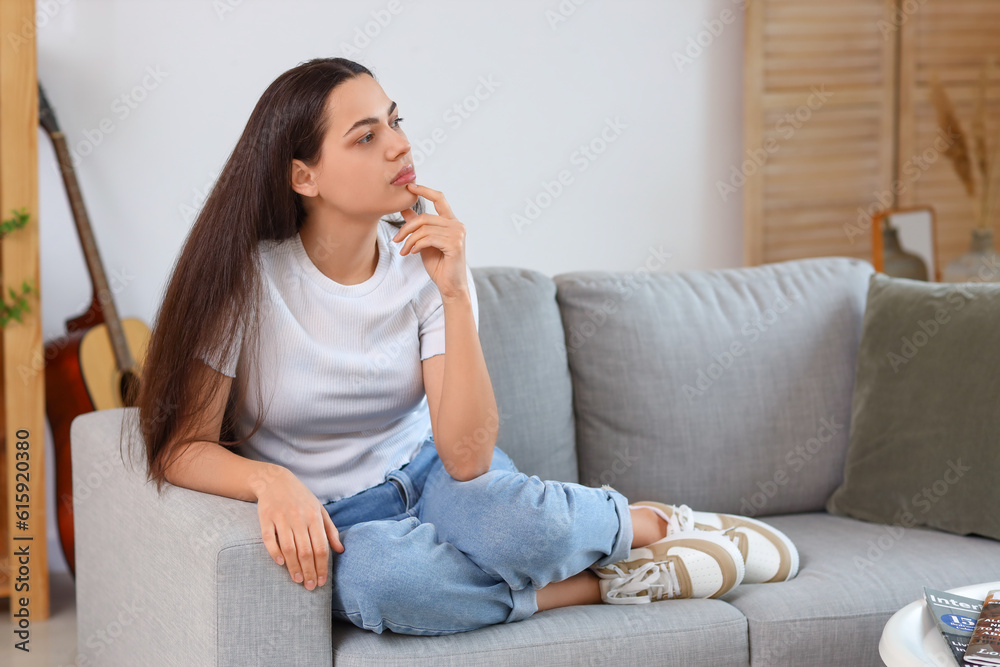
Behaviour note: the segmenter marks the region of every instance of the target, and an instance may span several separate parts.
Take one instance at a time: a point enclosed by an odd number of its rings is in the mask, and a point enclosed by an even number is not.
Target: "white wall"
[[[77,160],[77,176],[120,315],[152,323],[165,284],[201,200],[235,144],[259,95],[278,74],[312,57],[346,56],[371,68],[389,97],[397,101],[413,148],[434,147],[425,160],[417,156],[419,182],[444,192],[466,229],[469,266],[519,266],[553,275],[574,270],[681,270],[742,265],[742,204],[739,193],[723,201],[715,186],[741,161],[743,2],[735,0],[303,0],[38,0],[38,75]],[[47,340],[64,332],[64,321],[85,311],[92,289],[49,139],[40,131],[40,212],[44,336]],[[579,147],[596,142],[614,119],[620,124],[601,154],[587,160]],[[569,184],[548,203],[544,183],[557,181],[562,171]],[[66,568],[57,541],[49,546],[52,569]],[[530,220],[527,200],[541,197],[540,215]],[[50,540],[54,538],[54,493],[50,495]],[[661,266],[652,248],[671,255]],[[514,223],[519,213],[529,224]]]

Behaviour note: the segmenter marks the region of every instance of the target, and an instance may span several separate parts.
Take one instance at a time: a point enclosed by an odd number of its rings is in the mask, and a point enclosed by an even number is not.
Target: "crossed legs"
[[[599,578],[588,569],[561,581],[551,583],[536,591],[538,611],[542,610],[575,605],[602,603],[602,598],[598,584]],[[636,509],[630,508],[633,528],[632,548],[645,546],[665,537],[667,529],[666,522],[651,510]]]

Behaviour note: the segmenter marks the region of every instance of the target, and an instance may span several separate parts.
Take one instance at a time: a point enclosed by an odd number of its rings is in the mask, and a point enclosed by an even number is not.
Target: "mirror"
[[[937,261],[935,212],[932,206],[915,206],[907,208],[891,209],[877,213],[873,218],[872,231],[873,264],[876,270],[892,276],[940,282],[941,272]]]

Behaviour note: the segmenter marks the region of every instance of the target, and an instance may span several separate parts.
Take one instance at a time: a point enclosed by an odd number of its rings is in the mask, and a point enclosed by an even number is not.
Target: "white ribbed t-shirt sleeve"
[[[440,292],[435,283],[429,282],[428,292],[430,296],[422,313],[418,311],[419,318],[420,357],[421,361],[435,355],[445,353],[445,325],[443,305]],[[467,264],[466,269],[471,301],[477,333],[479,329],[479,314],[477,293],[471,269]]]
[[[241,321],[237,326],[235,334],[225,336],[221,346],[209,354],[199,354],[199,358],[215,370],[229,377],[235,378],[237,366],[242,346],[242,333],[243,325]]]

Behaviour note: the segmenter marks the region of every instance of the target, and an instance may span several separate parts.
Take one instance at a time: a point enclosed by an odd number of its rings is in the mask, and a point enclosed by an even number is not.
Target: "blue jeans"
[[[431,435],[410,462],[387,474],[387,481],[346,498],[328,502],[325,506],[339,532],[345,552],[329,551],[332,562],[333,617],[380,634],[385,630],[412,635],[442,635],[525,619],[537,611],[536,590],[552,582],[561,581],[594,565],[602,566],[626,559],[630,551],[633,534],[627,499],[609,486],[594,488],[572,483],[546,481],[521,473],[503,450],[495,447],[490,470],[472,481],[460,482],[450,476],[439,458]]]

